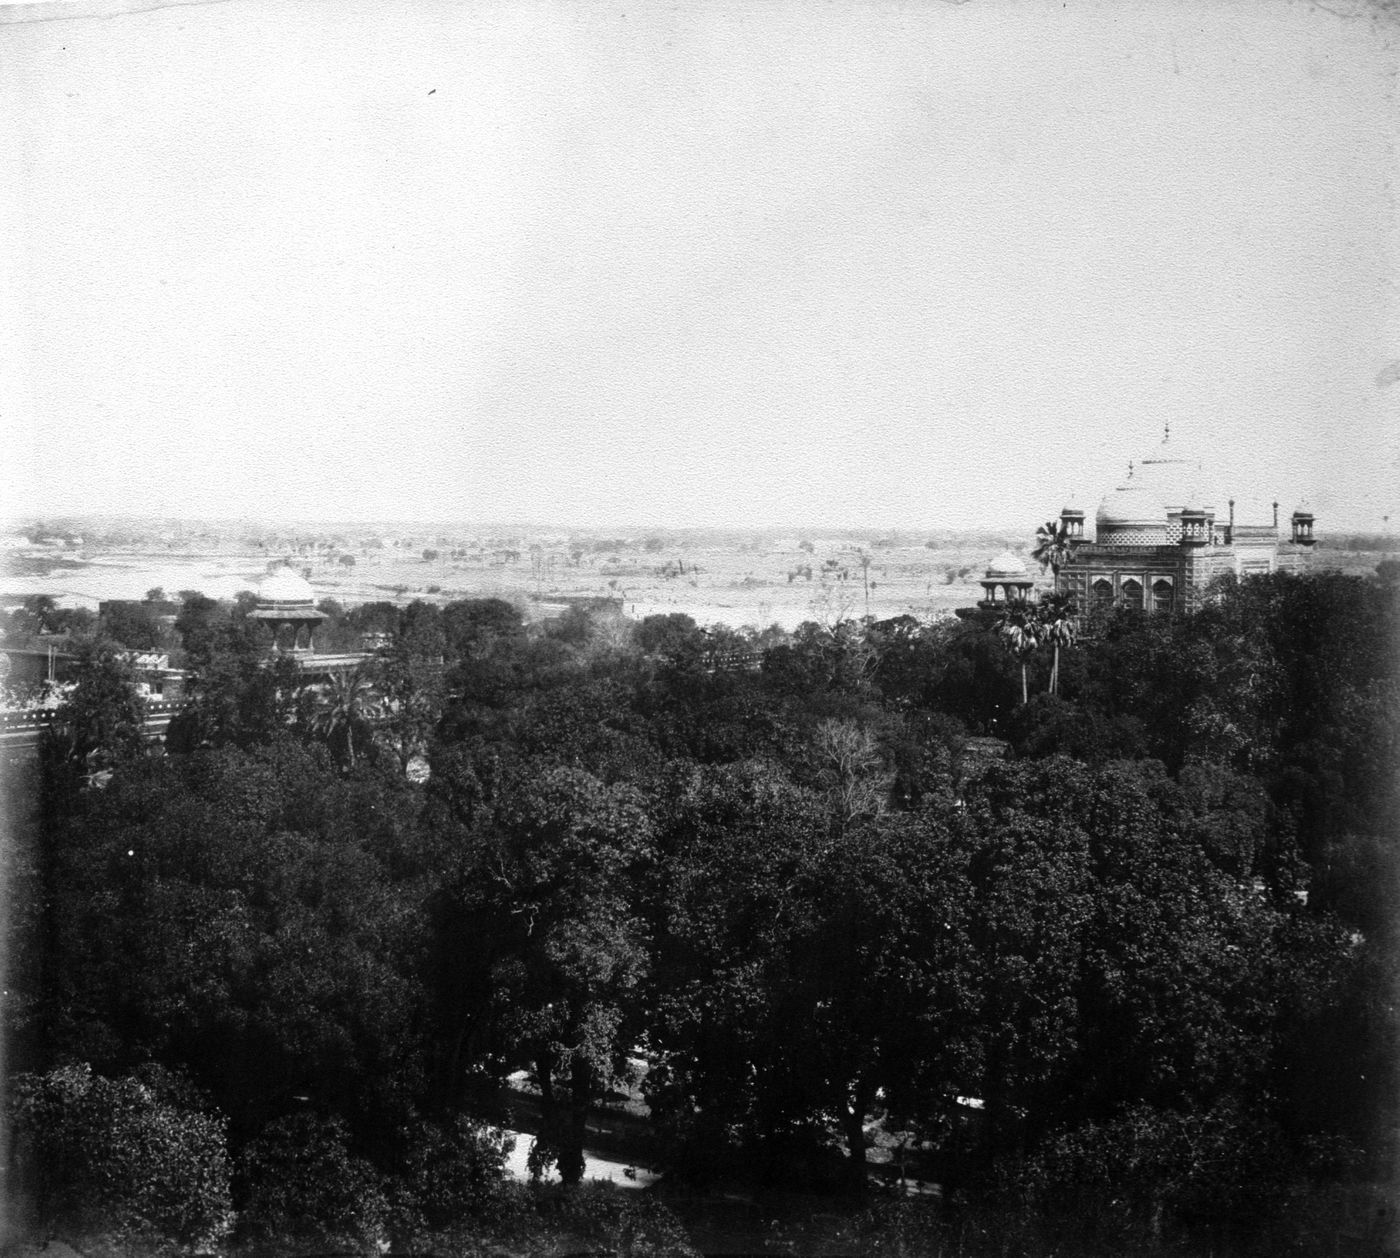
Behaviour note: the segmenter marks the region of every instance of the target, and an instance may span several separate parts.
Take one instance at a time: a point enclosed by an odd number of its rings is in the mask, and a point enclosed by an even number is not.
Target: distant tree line
[[[1381,533],[1327,534],[1320,539],[1328,546],[1333,549],[1346,551],[1395,553],[1400,550],[1400,541],[1394,533]]]

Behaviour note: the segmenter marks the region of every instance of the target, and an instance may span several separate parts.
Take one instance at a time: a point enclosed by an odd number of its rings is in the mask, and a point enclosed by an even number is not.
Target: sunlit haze
[[[9,291],[0,325],[9,514],[83,512],[272,518],[524,520],[565,524],[979,526],[1043,519],[1072,494],[1090,506],[1163,434],[1205,452],[1218,483],[1241,498],[1312,503],[1320,527],[1377,528],[1400,509],[1394,166],[1396,31],[1360,4],[1210,3],[465,4],[374,0],[235,0],[57,20],[54,4],[0,12],[0,283]]]

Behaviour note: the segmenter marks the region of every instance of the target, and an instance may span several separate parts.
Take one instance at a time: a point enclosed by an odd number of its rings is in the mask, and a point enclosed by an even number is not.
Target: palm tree
[[[995,626],[995,630],[1005,641],[1012,654],[1020,663],[1022,687],[1022,704],[1028,703],[1027,660],[1041,646],[1041,627],[1034,613],[1024,603],[1012,602],[1005,605]]]
[[[312,719],[311,726],[313,732],[323,737],[334,750],[337,742],[342,742],[348,765],[353,768],[357,743],[364,747],[372,738],[373,724],[383,713],[383,702],[376,689],[372,670],[362,665],[349,671],[333,673],[323,706]]]
[[[1036,530],[1036,544],[1031,556],[1040,563],[1043,571],[1049,568],[1057,578],[1060,571],[1072,558],[1077,547],[1082,543],[1082,539],[1071,534],[1063,521],[1048,521]]]
[[[1075,599],[1072,593],[1050,593],[1041,598],[1036,607],[1036,620],[1041,638],[1053,646],[1053,660],[1048,689],[1050,694],[1057,694],[1060,648],[1072,646],[1077,632]]]

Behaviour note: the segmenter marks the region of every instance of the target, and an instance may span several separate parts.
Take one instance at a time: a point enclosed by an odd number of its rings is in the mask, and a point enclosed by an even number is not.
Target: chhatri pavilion
[[[270,572],[259,584],[256,605],[248,614],[249,618],[263,621],[271,630],[273,650],[279,653],[298,655],[313,654],[313,637],[315,629],[327,617],[315,606],[315,594],[309,582],[289,566],[284,565]]]

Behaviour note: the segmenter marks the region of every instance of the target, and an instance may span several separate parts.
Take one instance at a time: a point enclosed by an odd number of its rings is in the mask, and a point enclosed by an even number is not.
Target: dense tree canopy
[[[223,1185],[247,1243],[355,1245],[502,1218],[501,1144],[483,1130],[513,1072],[527,1071],[541,1113],[532,1160],[576,1183],[597,1108],[622,1093],[645,1098],[649,1148],[677,1182],[869,1189],[875,1149],[896,1145],[964,1211],[996,1201],[1051,1215],[1072,1196],[1127,1228],[1213,1228],[1210,1201],[1280,1219],[1322,1175],[1384,1176],[1395,1158],[1397,828],[1400,824],[1400,593],[1395,582],[1324,575],[1243,580],[1191,615],[1115,614],[1088,637],[1064,633],[1010,654],[993,626],[892,620],[745,637],[668,615],[630,626],[582,607],[543,631],[499,599],[330,609],[346,636],[376,635],[377,655],[354,678],[315,691],[288,665],[271,666],[245,608],[186,593],[178,624],[193,700],[159,757],[144,750],[122,651],[94,643],[33,783],[16,784],[17,869],[30,871],[37,909],[16,918],[12,1004],[25,1106],[107,1104],[146,1069],[189,1082],[141,1102],[171,1138],[218,1144]],[[315,1150],[323,1190],[298,1224],[292,1147]],[[60,1207],[94,1170],[55,1163],[43,1189]],[[1267,1184],[1256,1159],[1223,1156],[1231,1139],[1269,1150]]]

